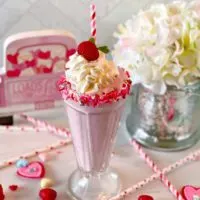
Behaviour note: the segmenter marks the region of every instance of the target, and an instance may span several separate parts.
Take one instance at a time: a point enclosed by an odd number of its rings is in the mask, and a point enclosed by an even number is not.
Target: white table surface
[[[118,172],[120,174],[122,182],[122,189],[125,189],[151,175],[152,171],[144,162],[128,143],[128,137],[123,122],[118,134],[117,143],[114,150],[116,154],[112,157],[111,164]],[[38,133],[32,132],[10,132],[0,131],[0,162],[8,159],[54,143],[61,138],[52,135],[47,132],[42,132]],[[4,169],[0,170],[0,184],[2,184],[5,190],[6,196],[6,200],[34,200],[39,199],[38,194],[40,187],[40,181],[36,180],[26,179],[16,176],[16,166],[12,166]],[[72,144],[61,149],[61,154],[55,156],[55,158],[45,163],[46,170],[47,172],[46,177],[52,178],[55,182],[55,186],[54,187],[58,193],[58,200],[63,200],[67,199],[65,195],[65,186],[69,175],[76,167],[76,163],[72,147]],[[200,162],[196,161],[185,166],[169,174],[169,178],[179,190],[183,185],[191,184],[196,186],[200,186]],[[126,200],[137,200],[138,195],[143,194],[148,194],[153,196],[155,200],[168,200],[175,199],[162,184],[159,180],[157,180],[139,190]],[[146,150],[158,164],[162,168],[189,154],[193,150],[200,148],[200,143],[194,147],[185,151],[173,153],[167,153],[151,151],[146,149]],[[45,111],[39,111],[31,113],[27,114],[35,117],[44,120],[61,127],[67,127],[67,122],[63,108],[62,108]],[[6,188],[13,183],[23,187],[16,192],[11,192]],[[20,125],[29,125],[26,121],[19,118],[15,118],[15,124]],[[36,157],[31,160],[35,161],[39,159]]]

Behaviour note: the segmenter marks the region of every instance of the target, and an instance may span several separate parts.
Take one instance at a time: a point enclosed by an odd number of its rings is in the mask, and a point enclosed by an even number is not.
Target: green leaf
[[[98,47],[99,50],[106,54],[108,54],[110,51],[108,47],[106,46],[102,46]]]
[[[94,45],[95,43],[95,39],[94,38],[90,38],[89,41],[93,43]]]

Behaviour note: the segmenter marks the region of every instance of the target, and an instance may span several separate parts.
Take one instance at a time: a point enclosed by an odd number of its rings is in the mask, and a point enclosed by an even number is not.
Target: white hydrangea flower
[[[142,11],[124,24],[119,26],[119,32],[114,35],[118,38],[118,42],[114,46],[113,56],[114,60],[119,66],[123,67],[129,71],[132,78],[133,84],[140,83],[154,92],[158,94],[165,94],[168,85],[172,85],[180,88],[198,81],[200,77],[200,2],[199,0],[191,2],[177,1],[166,5],[162,4],[158,4],[151,6],[148,10]]]

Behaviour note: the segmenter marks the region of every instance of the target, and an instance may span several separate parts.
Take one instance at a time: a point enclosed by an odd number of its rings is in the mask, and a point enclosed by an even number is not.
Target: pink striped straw
[[[4,161],[1,163],[0,164],[0,169],[2,169],[9,166],[13,165],[20,159],[26,159],[39,155],[41,153],[43,153],[51,151],[68,145],[69,144],[71,144],[71,140],[69,139],[65,140],[63,140],[51,145],[49,145],[43,148],[37,149],[31,152],[27,153],[26,153],[23,155],[17,156],[19,157],[12,158],[6,161]]]
[[[158,167],[153,161],[143,150],[141,146],[142,145],[140,145],[134,140],[133,139],[132,143],[135,149],[145,161],[151,168],[155,173],[160,174],[160,178],[163,183],[176,198],[178,200],[184,200],[182,196],[175,187],[168,179],[162,171],[160,171]]]
[[[46,128],[39,127],[25,126],[4,126],[0,125],[0,131],[6,131],[18,133],[21,132],[31,132],[29,131],[36,132],[42,132],[46,131]]]
[[[69,144],[71,144],[71,140],[70,133],[68,129],[64,129],[58,128],[44,121],[39,120],[28,116],[24,114],[20,114],[20,116],[24,118],[31,123],[37,127],[21,126],[23,127],[17,126],[0,126],[0,130],[3,130],[15,132],[17,133],[19,131],[23,132],[32,131],[38,132],[45,131],[49,131],[54,134],[58,136],[61,136],[67,138],[66,140],[62,140],[54,144],[46,146],[46,147],[34,150],[34,151],[27,153],[24,154],[14,158],[12,158],[8,160],[1,163],[0,164],[0,169],[11,166],[11,165],[15,164],[18,160],[23,158],[27,159],[35,156],[41,153],[47,152],[53,150],[63,147]]]
[[[52,133],[62,137],[66,137],[70,138],[70,133],[68,129],[64,128],[59,128],[52,125],[44,121],[40,120],[37,119],[26,115],[22,113],[23,114],[20,114],[21,117],[27,120],[27,121],[32,123],[32,124],[41,128],[44,128]]]
[[[147,178],[142,181],[141,181],[134,185],[126,189],[116,196],[108,200],[120,200],[124,199],[130,195],[132,195],[134,192],[143,187],[149,183],[161,177],[160,176],[163,172],[163,174],[171,172],[173,170],[177,169],[177,168],[182,166],[188,163],[189,162],[197,160],[200,156],[200,150],[198,150],[194,152],[185,157],[174,163],[163,169],[161,172],[153,174],[151,177]]]
[[[121,200],[126,198],[131,195],[135,192],[149,183],[157,179],[159,179],[157,178],[161,175],[159,174],[154,174],[150,177],[146,178],[143,180],[134,185],[133,185],[130,187],[126,189],[119,194],[114,197],[108,199],[111,200]]]
[[[90,23],[91,27],[91,37],[95,39],[96,41],[96,32],[97,34],[96,27],[96,5],[95,4],[91,4],[90,7],[90,13],[91,25]]]

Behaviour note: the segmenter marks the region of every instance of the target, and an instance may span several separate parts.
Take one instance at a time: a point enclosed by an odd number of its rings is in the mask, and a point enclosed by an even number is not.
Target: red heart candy
[[[57,196],[57,192],[54,190],[50,188],[46,188],[41,190],[40,189],[39,195],[42,200],[55,200]]]
[[[4,195],[0,195],[0,200],[4,200],[5,198],[5,196]]]
[[[20,176],[27,178],[40,178],[44,177],[45,173],[45,169],[43,164],[40,162],[30,162],[28,166],[20,168],[18,168],[17,173]]]
[[[16,185],[10,185],[9,188],[11,191],[16,191],[18,188],[18,186]]]
[[[0,200],[4,200],[5,197],[4,194],[2,185],[0,183]]]
[[[182,189],[182,195],[185,199],[186,200],[193,200],[195,196],[200,198],[200,188],[195,187],[188,185],[189,186],[184,186]]]
[[[148,195],[142,195],[140,196],[139,196],[138,200],[154,200],[153,197],[152,197]]]

